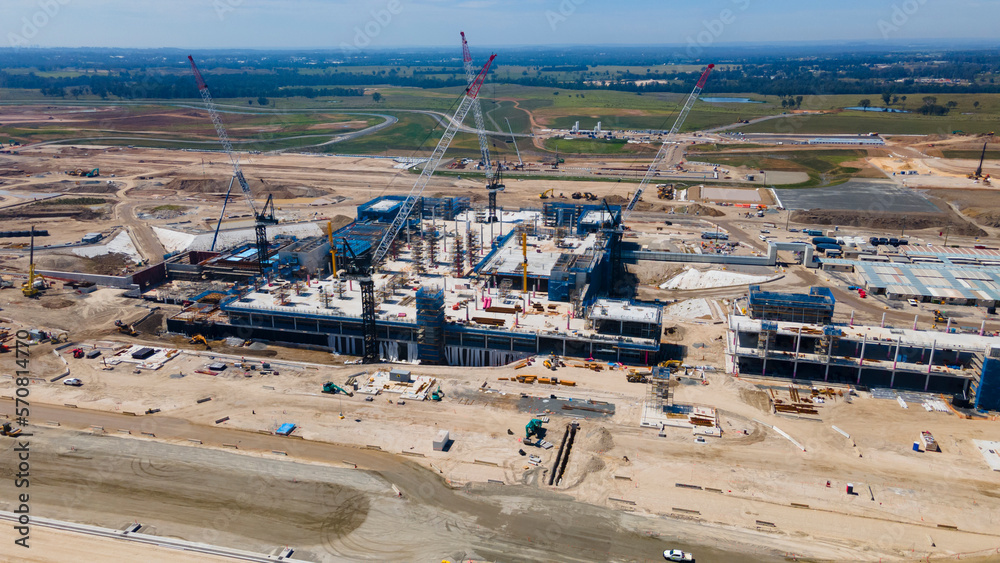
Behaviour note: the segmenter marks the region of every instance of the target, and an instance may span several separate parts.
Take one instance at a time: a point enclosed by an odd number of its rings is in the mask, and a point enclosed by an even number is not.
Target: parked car
[[[64,381],[64,385],[74,386],[78,387],[83,385],[82,381],[80,379],[76,378],[70,378],[65,380]]]
[[[915,307],[918,306],[918,302],[914,299],[908,299],[909,306],[910,305]]]

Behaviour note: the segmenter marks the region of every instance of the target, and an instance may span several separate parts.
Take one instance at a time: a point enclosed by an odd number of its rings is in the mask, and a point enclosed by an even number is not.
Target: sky
[[[598,44],[711,46],[731,43],[836,41],[897,42],[931,40],[996,38],[995,22],[1000,21],[1000,0],[839,0],[819,2],[793,0],[234,0],[1,0],[0,5],[0,46],[162,48],[290,48],[326,49],[452,46],[459,29],[468,33],[470,44],[498,46]]]

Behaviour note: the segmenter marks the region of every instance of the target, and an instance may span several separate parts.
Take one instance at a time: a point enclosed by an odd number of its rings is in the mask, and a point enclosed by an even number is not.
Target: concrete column
[[[829,372],[831,355],[832,353],[832,348],[833,340],[831,337],[828,347],[828,352],[826,361],[825,370],[824,381],[828,381]]]
[[[882,319],[880,324],[880,328],[884,328],[885,324],[886,313],[884,312],[883,311]]]
[[[566,354],[566,341],[564,338],[563,343],[563,356],[567,355]]]
[[[900,338],[897,342],[895,353],[893,355],[893,365],[891,375],[890,384],[890,388],[893,387],[900,347],[902,338]]]
[[[917,325],[918,315],[915,315],[913,323],[913,330],[915,330],[917,329]]]
[[[861,351],[859,359],[859,367],[857,380],[856,384],[860,386],[862,374],[864,364],[863,364],[866,345],[867,335],[865,335],[861,346]]]
[[[799,354],[801,338],[801,327],[797,334],[796,343],[795,354],[793,368],[793,372],[792,379],[794,380],[797,375],[797,369],[799,361]]]

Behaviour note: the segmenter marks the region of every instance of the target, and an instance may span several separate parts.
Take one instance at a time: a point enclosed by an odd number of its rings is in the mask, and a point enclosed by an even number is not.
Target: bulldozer
[[[350,392],[332,382],[327,382],[323,384],[322,393],[327,394],[343,394],[349,397],[353,397],[353,392]]]
[[[197,334],[189,339],[189,344],[194,344],[199,343],[203,345],[207,351],[212,349],[205,337],[199,334]]]
[[[135,330],[133,325],[125,323],[120,320],[116,320],[115,325],[120,333],[130,336],[137,336],[139,333]]]
[[[948,318],[939,310],[933,310],[934,318],[934,323],[948,323]]]
[[[17,437],[22,433],[22,429],[14,426],[9,422],[4,422],[0,427],[0,435],[11,437]]]
[[[672,184],[661,184],[657,186],[657,197],[660,199],[673,200],[675,196],[675,186]]]
[[[639,383],[644,384],[648,382],[649,373],[640,373],[633,369],[630,369],[626,374],[626,378],[629,383]]]
[[[597,201],[598,199],[596,195],[590,192],[584,192],[583,196],[585,200],[590,201]]]

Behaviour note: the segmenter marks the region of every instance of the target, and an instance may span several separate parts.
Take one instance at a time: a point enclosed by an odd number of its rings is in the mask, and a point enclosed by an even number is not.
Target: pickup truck
[[[672,550],[664,550],[663,555],[664,559],[668,561],[679,562],[687,562],[694,561],[692,554],[685,552],[681,550],[674,549]]]

